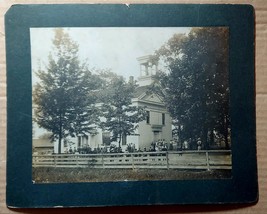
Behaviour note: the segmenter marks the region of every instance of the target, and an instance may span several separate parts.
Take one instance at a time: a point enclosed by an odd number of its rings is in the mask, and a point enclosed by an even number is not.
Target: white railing
[[[205,150],[197,151],[193,151],[175,151],[153,152],[124,153],[91,154],[64,154],[42,155],[33,155],[33,167],[69,167],[106,168],[129,168],[134,169],[138,168],[181,169],[231,169],[232,165],[231,150]]]

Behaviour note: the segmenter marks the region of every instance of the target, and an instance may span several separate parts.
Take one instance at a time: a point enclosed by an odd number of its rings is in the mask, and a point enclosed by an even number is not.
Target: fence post
[[[33,161],[32,159],[33,163],[32,161],[33,167],[35,165],[37,161],[36,160],[36,156],[33,155]]]
[[[132,168],[134,171],[134,158],[133,154],[131,154],[132,164]]]
[[[79,166],[79,161],[78,157],[80,156],[76,155],[75,158],[76,156],[76,165]]]
[[[102,168],[105,168],[104,163],[104,157],[103,152],[101,157],[102,159]]]
[[[54,155],[54,165],[56,168],[56,155]]]
[[[208,151],[206,151],[206,158],[207,166],[207,170],[210,171],[209,157]]]
[[[169,169],[169,155],[167,150],[166,152],[166,156],[167,166],[168,171]]]

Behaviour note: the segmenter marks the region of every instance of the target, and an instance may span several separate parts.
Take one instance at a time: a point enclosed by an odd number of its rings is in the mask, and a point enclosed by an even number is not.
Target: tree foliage
[[[78,56],[79,46],[61,29],[56,29],[53,41],[53,51],[49,54],[48,63],[45,69],[39,69],[36,74],[40,81],[35,86],[33,92],[34,114],[35,120],[39,126],[44,128],[52,133],[51,140],[58,140],[59,143],[58,148],[59,148],[58,153],[61,153],[61,142],[69,136],[74,137],[78,135],[85,135],[89,133],[93,130],[98,118],[96,116],[97,110],[93,104],[96,99],[92,91],[100,86],[96,76],[89,71],[86,64],[79,61]]]
[[[228,136],[230,128],[229,111],[228,52],[228,29],[223,27],[214,27],[210,28],[193,28],[188,35],[182,34],[176,34],[163,46],[158,50],[156,54],[158,58],[164,61],[166,65],[167,73],[162,73],[157,76],[161,87],[157,90],[164,99],[168,109],[173,119],[181,139],[188,141],[196,141],[199,137],[204,144],[204,147],[208,149],[213,140],[215,135],[224,139],[227,148],[229,148]]]
[[[133,133],[136,129],[138,127],[138,123],[146,118],[146,113],[143,107],[133,106],[132,104],[132,100],[136,86],[135,84],[130,82],[128,83],[124,81],[122,77],[111,75],[112,78],[107,82],[109,82],[102,94],[101,100],[103,104],[101,109],[103,113],[102,115],[105,120],[101,123],[101,127],[105,130],[110,131],[113,135],[113,140],[119,140],[119,148],[121,144],[122,138]]]

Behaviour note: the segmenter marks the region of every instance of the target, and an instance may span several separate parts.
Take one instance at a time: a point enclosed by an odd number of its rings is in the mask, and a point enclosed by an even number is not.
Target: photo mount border
[[[258,199],[257,167],[256,160],[256,123],[255,104],[254,15],[254,8],[250,5],[226,5],[170,4],[166,5],[160,4],[132,5],[100,4],[82,5],[76,4],[67,5],[13,5],[5,15],[6,35],[7,89],[7,206],[12,207],[52,207],[56,206],[71,207],[140,205],[173,204],[201,204],[236,203],[255,203]],[[35,27],[213,27],[223,26],[229,27],[229,62],[230,108],[232,152],[232,179],[200,180],[143,181],[80,183],[65,183],[33,184],[32,179],[32,93],[31,68],[30,28]]]

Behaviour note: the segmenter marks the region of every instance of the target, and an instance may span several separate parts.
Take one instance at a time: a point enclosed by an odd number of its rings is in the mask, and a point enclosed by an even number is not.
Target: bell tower
[[[138,78],[138,82],[139,86],[144,86],[152,84],[154,81],[154,80],[153,76],[157,73],[158,69],[158,63],[154,61],[151,55],[146,55],[148,56],[145,56],[137,58],[138,61],[140,66],[140,75]]]

